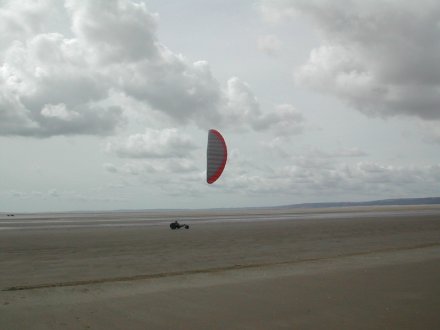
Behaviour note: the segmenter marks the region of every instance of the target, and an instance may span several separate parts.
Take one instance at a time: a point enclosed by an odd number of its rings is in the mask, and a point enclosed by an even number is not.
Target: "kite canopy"
[[[214,183],[221,175],[225,167],[227,159],[227,149],[225,141],[222,135],[218,131],[214,129],[210,129],[208,133],[207,159],[207,182],[210,184]]]

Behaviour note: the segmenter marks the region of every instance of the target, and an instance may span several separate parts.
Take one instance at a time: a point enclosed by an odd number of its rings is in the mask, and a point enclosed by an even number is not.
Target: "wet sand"
[[[279,212],[271,219],[271,211],[259,212],[270,215],[252,223],[252,212],[234,212],[235,217],[245,217],[246,221],[212,221],[213,212],[185,214],[192,227],[188,230],[170,231],[166,222],[157,220],[154,226],[86,227],[0,231],[0,329],[379,329],[440,329],[440,213],[438,209],[429,212],[376,214],[377,210],[371,208],[354,215],[346,210],[346,216],[300,218],[297,211],[283,211],[283,219],[279,220]],[[103,214],[100,219],[117,218],[117,215]],[[88,219],[88,215],[80,215],[81,220]],[[168,214],[160,214],[164,220]]]

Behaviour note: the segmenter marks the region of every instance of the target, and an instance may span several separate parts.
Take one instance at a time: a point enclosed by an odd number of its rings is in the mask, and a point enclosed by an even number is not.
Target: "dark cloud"
[[[321,45],[312,51],[308,61],[295,73],[297,82],[323,92],[331,93],[345,100],[354,107],[368,115],[382,116],[403,115],[417,116],[427,120],[440,118],[440,67],[438,63],[440,56],[440,2],[431,0],[409,1],[370,1],[352,0],[340,1],[318,0],[314,1],[294,0],[281,0],[272,2],[266,1],[263,9],[267,11],[279,12],[279,19],[284,11],[291,16],[300,14],[311,18],[320,33]]]
[[[157,15],[149,12],[144,3],[129,1],[76,1],[66,0],[66,6],[71,16],[72,22],[72,29],[78,40],[86,46],[88,51],[91,56],[95,56],[99,64],[108,63],[132,62],[156,58],[158,54],[156,35]]]

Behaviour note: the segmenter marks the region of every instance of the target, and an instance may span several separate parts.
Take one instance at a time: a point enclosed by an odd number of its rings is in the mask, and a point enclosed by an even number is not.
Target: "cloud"
[[[274,24],[279,23],[285,20],[291,19],[291,18],[296,16],[297,12],[295,8],[289,2],[289,0],[280,0],[274,1],[264,0],[260,2],[258,7],[263,18],[266,22]]]
[[[197,162],[191,158],[135,158],[127,161],[121,164],[114,164],[108,163],[104,165],[105,170],[114,178],[123,182],[122,186],[141,187],[150,186],[154,186],[154,194],[158,196],[163,195],[170,195],[180,197],[185,196],[185,198],[194,197],[199,197],[208,192],[206,185],[200,183],[204,182],[206,174],[201,167],[200,162]]]
[[[154,178],[155,181],[159,181],[163,180],[168,182],[173,181],[167,176],[160,176],[163,175],[173,174],[181,177],[182,174],[192,174],[201,170],[197,167],[192,159],[178,158],[180,159],[164,158],[159,158],[139,159],[141,158],[118,165],[108,163],[104,164],[104,169],[111,174],[118,174],[136,176],[141,176],[145,178]]]
[[[2,1],[0,12],[0,29],[2,32],[0,36],[0,59],[2,59],[1,52],[7,48],[13,41],[29,38],[36,34],[47,32],[54,27],[51,23],[56,23],[60,15],[53,15],[58,14],[59,4],[57,0],[41,0],[39,1],[28,1],[24,2],[8,1]],[[52,17],[49,22],[48,17]]]
[[[119,75],[119,87],[126,93],[134,98],[148,102],[153,109],[161,111],[177,122],[183,123],[194,122],[201,126],[218,121],[220,117],[219,110],[221,106],[222,91],[219,83],[214,79],[206,62],[200,61],[190,64],[186,63],[183,58],[172,53],[168,49],[161,47],[162,60],[158,61],[145,61],[131,65],[117,68]]]
[[[263,114],[253,119],[253,126],[255,130],[266,130],[270,128],[275,132],[275,135],[279,135],[286,136],[294,134],[298,134],[302,132],[304,128],[305,119],[302,114],[291,105],[289,104],[282,104],[275,107],[273,111],[268,113]]]
[[[33,201],[39,205],[46,207],[47,203],[51,203],[53,204],[56,199],[56,205],[62,205],[66,203],[69,208],[72,202],[80,202],[79,207],[84,207],[84,204],[98,202],[111,204],[114,208],[115,203],[122,202],[127,202],[128,198],[117,197],[113,196],[95,196],[89,191],[86,192],[82,191],[81,192],[68,190],[63,191],[59,191],[55,189],[50,189],[46,191],[39,190],[25,191],[10,191],[1,193],[3,198],[11,198],[12,196],[14,203],[17,199],[21,203],[28,203],[29,201]]]
[[[281,47],[281,42],[276,35],[264,35],[264,36],[260,36],[257,40],[257,48],[259,51],[269,55],[274,55],[278,53]]]
[[[0,135],[17,135],[43,137],[80,134],[99,135],[112,135],[130,120],[128,113],[144,111],[145,107],[134,108],[133,104],[139,102],[148,105],[149,109],[165,115],[176,125],[194,124],[204,129],[215,124],[254,129],[270,129],[277,124],[263,125],[264,121],[284,120],[276,108],[274,114],[264,118],[258,101],[246,83],[237,78],[231,78],[224,86],[214,78],[207,61],[188,62],[182,55],[174,53],[157,39],[158,15],[149,11],[144,2],[125,0],[97,1],[75,1],[67,0],[62,3],[50,0],[22,4],[11,1],[3,1],[0,24],[3,32],[0,38]],[[114,100],[116,94],[125,99],[124,108]],[[277,43],[272,39],[272,47]]]
[[[79,134],[111,134],[123,121],[121,116],[122,110],[116,105],[103,106],[99,103],[107,97],[108,89],[107,84],[100,74],[89,66],[86,60],[82,58],[83,53],[76,40],[72,39],[65,39],[62,35],[54,33],[36,35],[26,40],[13,42],[4,54],[4,61],[0,68],[0,87],[3,91],[0,95],[0,117],[3,119],[0,124],[0,134],[7,135],[40,136]]]
[[[196,149],[196,145],[192,141],[190,137],[174,128],[159,130],[150,129],[142,134],[134,134],[129,136],[125,141],[111,142],[107,144],[107,151],[114,152],[119,156],[125,158],[167,158],[186,157],[190,151]]]
[[[268,194],[275,198],[279,198],[280,203],[293,203],[311,201],[326,201],[363,200],[397,197],[422,196],[435,196],[439,194],[440,174],[440,164],[402,165],[403,164],[368,160],[367,153],[359,148],[343,146],[332,149],[321,149],[311,148],[294,152],[284,143],[278,143],[278,138],[272,146],[265,146],[259,150],[262,155],[257,157],[254,150],[232,150],[226,171],[221,183],[224,190],[236,194],[242,194],[242,197],[266,198]]]
[[[246,171],[241,173],[237,172],[235,168],[228,167],[230,174],[224,184],[226,189],[236,193],[245,192],[254,196],[265,196],[269,193],[273,196],[284,198],[290,195],[292,203],[299,201],[331,201],[352,200],[354,195],[358,199],[363,200],[396,197],[421,196],[438,196],[440,179],[440,164],[413,166],[399,166],[377,162],[359,161],[353,163],[344,161],[344,157],[339,159],[332,157],[301,154],[289,159],[292,165],[278,166],[272,164],[259,166],[245,165]]]
[[[46,191],[35,191],[37,190],[29,191],[15,191],[17,190],[7,192],[6,194],[11,196],[15,198],[24,199],[33,199],[31,198],[46,199],[57,198],[61,196],[60,192],[56,189],[50,189]]]
[[[249,85],[236,77],[234,77],[228,80],[225,92],[226,102],[225,109],[223,113],[223,121],[227,127],[249,128],[256,131],[272,130],[277,135],[281,134],[290,135],[302,132],[305,120],[301,113],[289,104],[283,104],[275,106],[272,110],[263,112],[260,104],[257,98],[251,90]]]
[[[63,103],[55,105],[49,104],[45,105],[41,112],[41,115],[50,118],[58,118],[61,120],[70,121],[68,120],[73,120],[79,116],[79,113],[74,111],[69,111],[66,107],[64,103]]]
[[[5,59],[0,67],[0,115],[1,119],[0,135],[48,136],[64,134],[111,134],[125,122],[122,109],[111,101],[110,95],[117,93],[148,103],[151,107],[180,122],[194,121],[200,125],[215,121],[219,116],[218,112],[220,96],[222,92],[218,83],[212,76],[206,62],[187,63],[182,56],[174,54],[156,39],[157,15],[149,12],[144,4],[131,1],[115,0],[102,2],[66,1],[64,14],[71,23],[71,33],[47,32],[42,28],[37,28],[32,34],[33,26],[26,26],[26,10],[11,12],[18,7],[6,4],[7,17],[13,17],[23,25],[23,33],[15,35],[15,40],[3,40],[1,57]],[[47,0],[39,6],[49,9],[51,3]],[[12,31],[15,26],[11,23],[6,26]]]
[[[145,4],[140,2],[111,0],[113,1],[77,1],[67,0],[65,3],[67,9],[71,16],[72,24],[72,31],[76,35],[78,40],[84,45],[88,53],[96,63],[100,64],[107,63],[107,64],[121,62],[125,61],[130,62],[140,61],[147,58],[152,59],[158,57],[158,50],[156,36],[156,30],[158,15],[149,12]]]
[[[431,122],[421,121],[418,126],[418,129],[421,133],[424,141],[429,143],[440,144],[440,124],[439,126],[437,122]]]
[[[273,2],[265,1],[262,7],[280,13],[284,10],[290,13],[301,14],[310,18],[320,34],[322,44],[312,51],[308,60],[295,74],[297,84],[308,86],[319,91],[336,95],[367,115],[376,116],[386,116],[403,115],[420,117],[426,120],[440,120],[440,67],[437,62],[440,57],[440,6],[437,1],[423,0],[416,3],[412,1],[366,1],[356,0],[338,1],[318,0],[314,1],[292,0],[281,0]]]

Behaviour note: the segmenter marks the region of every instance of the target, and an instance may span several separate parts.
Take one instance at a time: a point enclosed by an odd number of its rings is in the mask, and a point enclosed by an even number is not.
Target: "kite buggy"
[[[218,180],[222,174],[226,164],[227,160],[227,148],[225,140],[219,131],[211,128],[208,132],[207,159],[207,169],[206,173],[207,175],[206,179],[208,184],[211,184]],[[185,224],[181,224],[176,220],[169,225],[172,230],[178,229],[182,228],[189,229],[189,225]]]
[[[179,223],[177,220],[175,221],[170,224],[170,228],[173,230],[182,228],[182,227],[186,229],[189,229],[189,225],[185,224],[179,224]]]

